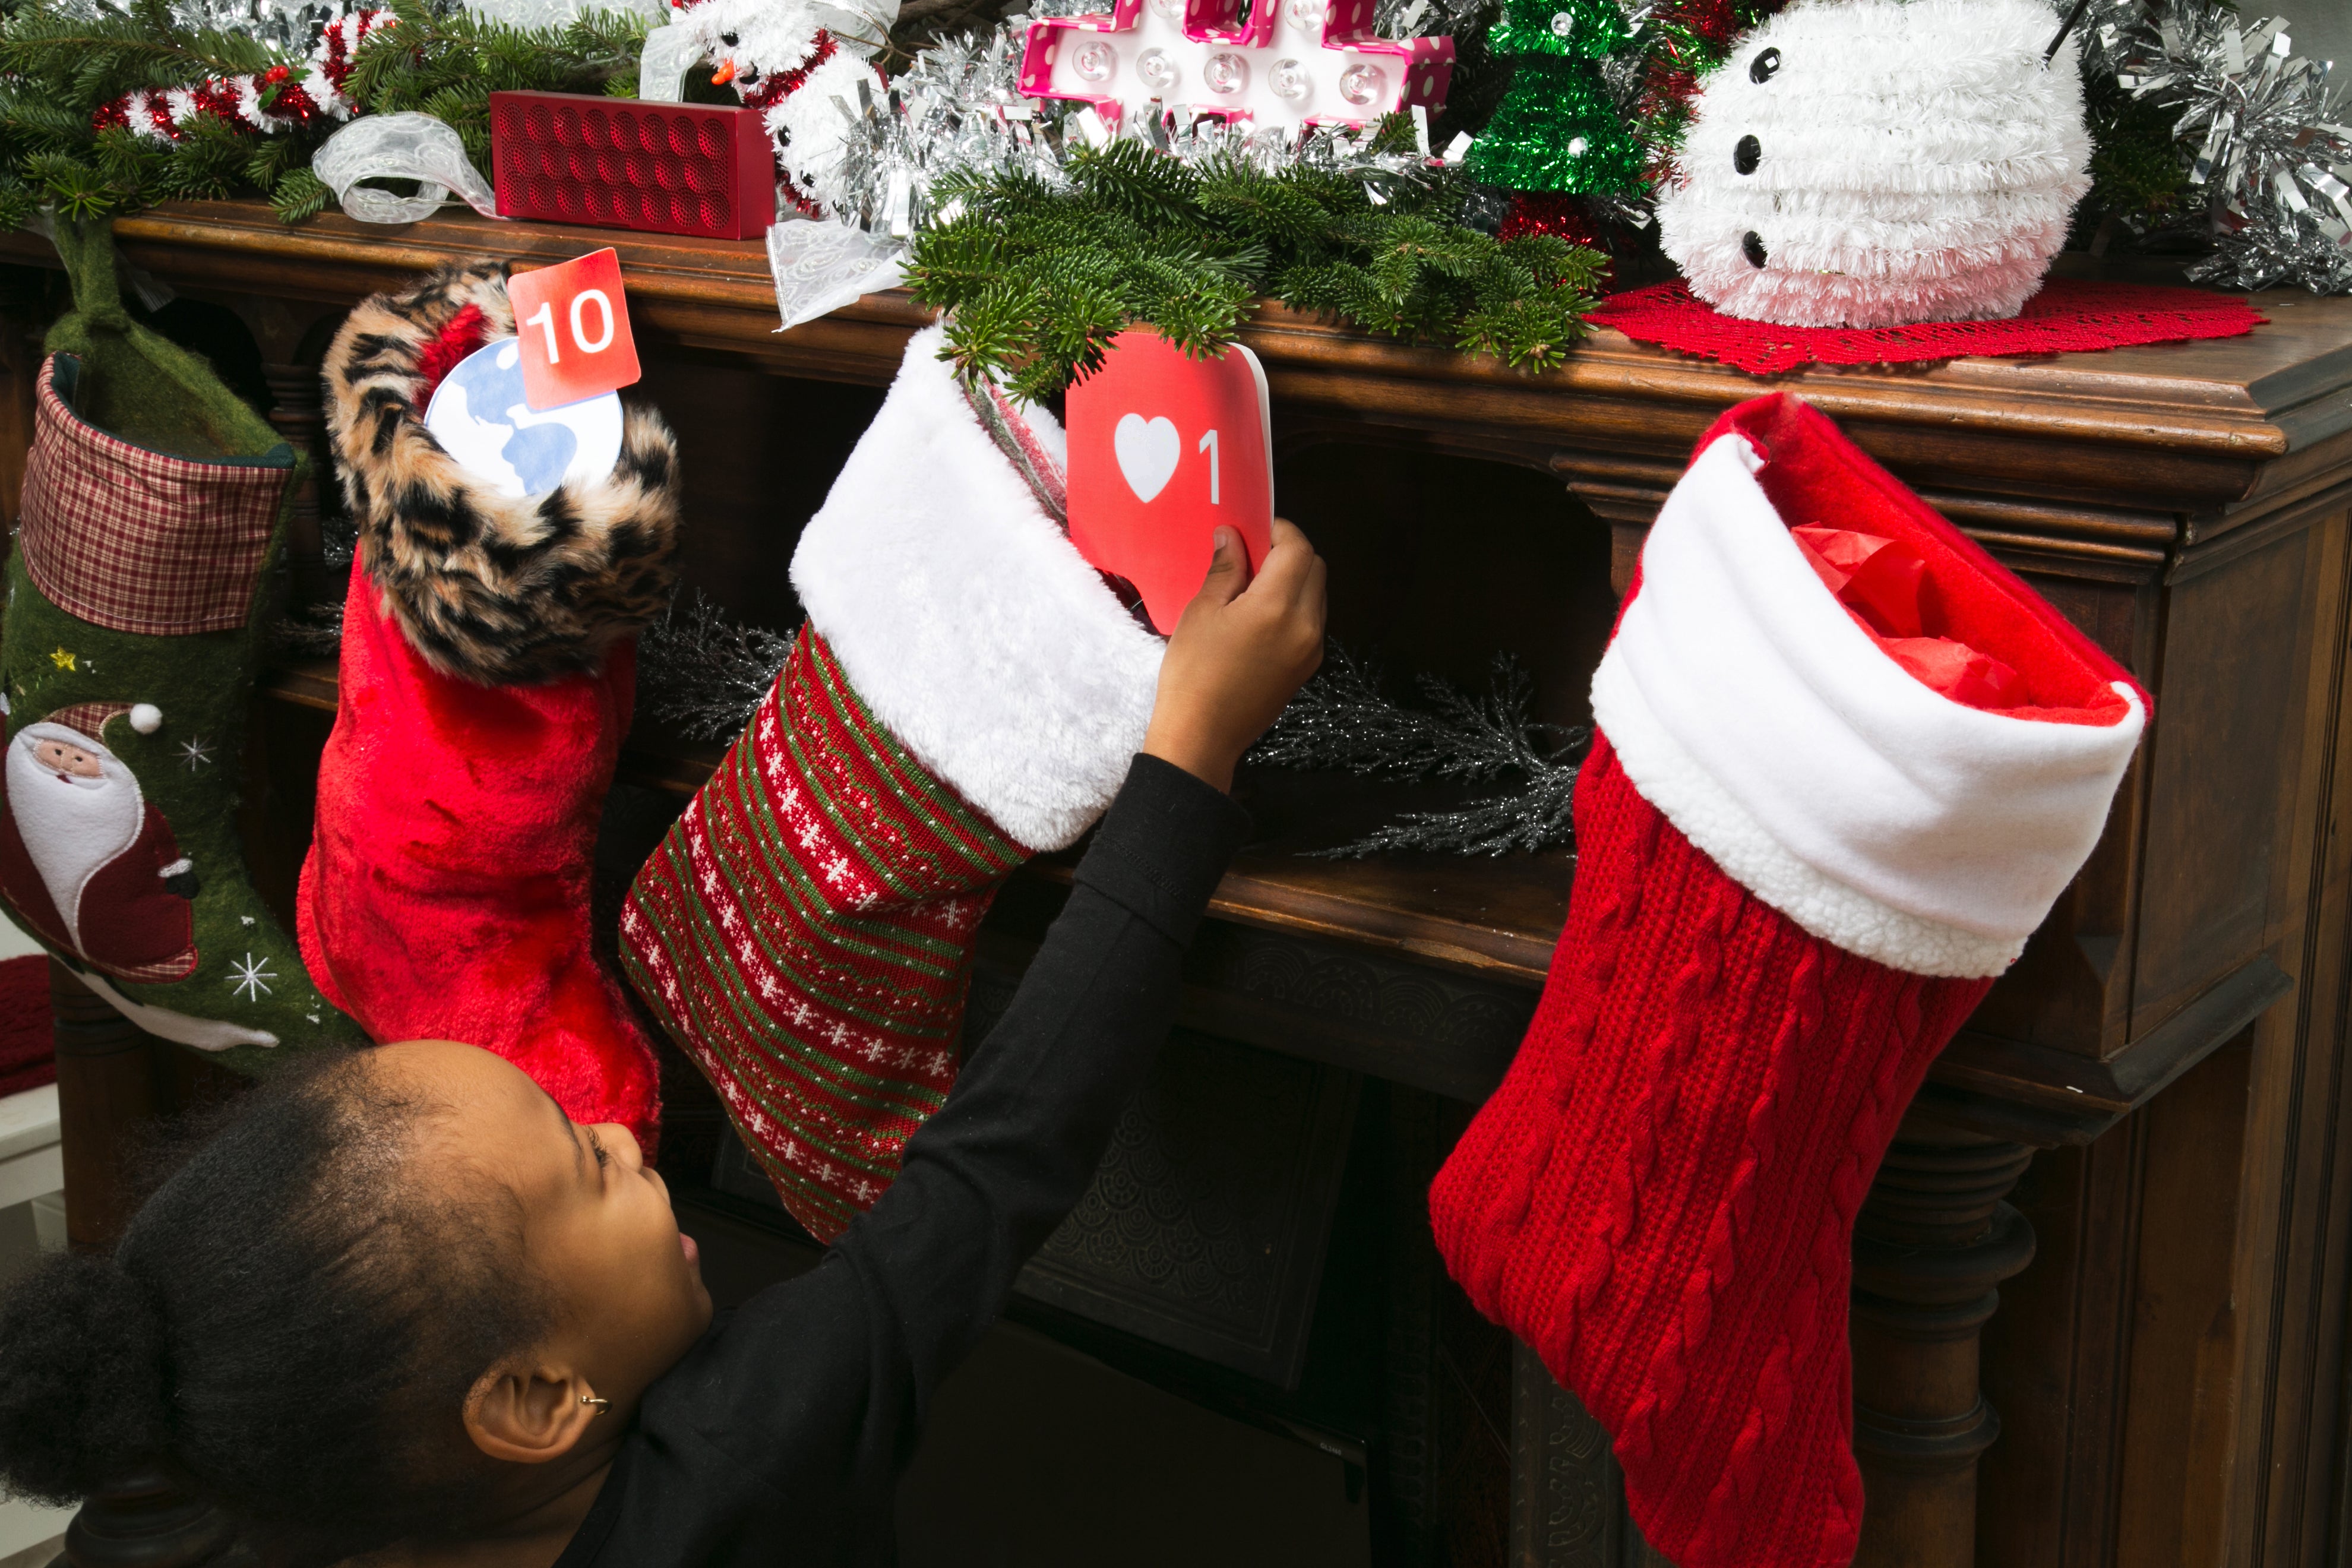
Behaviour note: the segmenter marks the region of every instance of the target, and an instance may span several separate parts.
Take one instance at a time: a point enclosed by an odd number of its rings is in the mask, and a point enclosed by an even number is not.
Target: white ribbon
[[[494,190],[467,160],[459,134],[443,121],[418,111],[357,117],[330,137],[314,156],[311,169],[335,194],[343,212],[359,221],[390,225],[414,223],[432,216],[454,193],[483,216],[498,217]],[[400,178],[419,181],[419,192],[405,198],[360,184],[371,178]]]

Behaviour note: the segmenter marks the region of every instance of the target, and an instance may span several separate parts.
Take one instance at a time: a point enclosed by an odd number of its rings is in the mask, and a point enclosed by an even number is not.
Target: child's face
[[[697,1247],[677,1227],[664,1181],[646,1164],[632,1134],[618,1125],[579,1126],[523,1072],[493,1053],[452,1042],[421,1041],[381,1047],[377,1058],[383,1070],[428,1089],[449,1107],[425,1141],[424,1163],[445,1183],[496,1183],[520,1211],[526,1261],[554,1296],[555,1327],[541,1354],[582,1374],[614,1407],[615,1427],[644,1389],[684,1355],[710,1323],[713,1305],[700,1278]],[[478,1201],[479,1192],[449,1191],[453,1199]]]

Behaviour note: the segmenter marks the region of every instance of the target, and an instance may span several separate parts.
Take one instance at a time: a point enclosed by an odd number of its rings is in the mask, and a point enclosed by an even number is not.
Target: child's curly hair
[[[431,1146],[432,1099],[389,1085],[365,1051],[298,1067],[226,1107],[177,1146],[193,1147],[140,1208],[110,1255],[50,1258],[0,1298],[0,1489],[58,1502],[74,1501],[128,1471],[160,1462],[237,1521],[248,1542],[274,1563],[327,1563],[461,1527],[493,1469],[467,1439],[460,1412],[473,1384],[495,1363],[536,1342],[547,1327],[546,1292],[519,1265],[519,1219],[498,1213],[493,1183],[484,1202],[457,1202],[413,1174],[413,1157],[455,1158]]]

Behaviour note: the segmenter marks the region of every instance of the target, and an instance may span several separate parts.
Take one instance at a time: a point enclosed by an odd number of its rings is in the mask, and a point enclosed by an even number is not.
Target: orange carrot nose
[[[737,73],[737,66],[733,60],[730,59],[716,71],[710,79],[713,86],[724,85],[731,81]]]

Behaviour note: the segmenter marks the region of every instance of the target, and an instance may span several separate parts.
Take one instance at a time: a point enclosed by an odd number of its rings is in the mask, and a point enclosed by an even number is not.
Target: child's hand
[[[1279,517],[1273,521],[1271,547],[1253,582],[1241,540],[1229,527],[1215,530],[1215,556],[1200,592],[1184,611],[1166,649],[1143,750],[1223,790],[1229,789],[1236,763],[1320,663],[1324,643],[1326,566],[1298,528]]]

